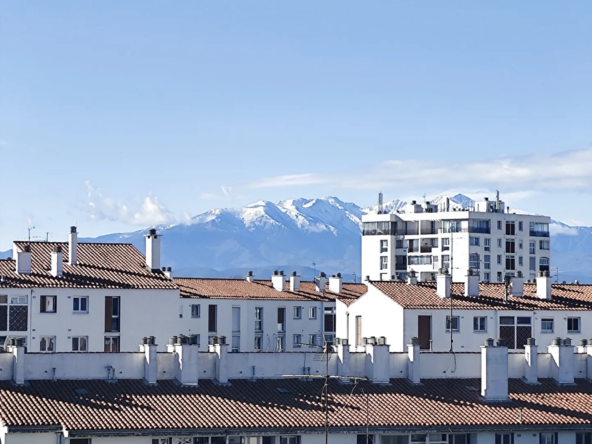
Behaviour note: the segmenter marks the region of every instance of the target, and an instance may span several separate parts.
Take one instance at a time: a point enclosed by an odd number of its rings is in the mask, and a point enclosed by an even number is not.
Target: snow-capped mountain
[[[360,237],[361,219],[364,214],[377,211],[377,206],[363,208],[353,203],[344,202],[333,196],[314,199],[293,199],[276,202],[261,201],[239,208],[213,209],[194,217],[186,224],[156,227],[164,236],[162,256],[162,265],[173,266],[176,275],[219,277],[243,275],[248,270],[254,270],[257,277],[266,277],[274,269],[297,270],[307,279],[318,269],[329,273],[342,272],[348,281],[355,275],[359,278],[361,246]],[[560,280],[592,282],[592,227],[572,227],[553,220],[551,225],[553,257],[551,262],[560,269]],[[91,240],[101,242],[131,242],[143,251],[147,229],[133,232],[104,235]],[[451,208],[465,208],[474,206],[474,201],[466,195],[458,194],[454,196],[439,196],[430,200],[432,204],[443,205],[448,197]],[[383,211],[394,212],[408,211],[410,203],[397,199],[383,204]],[[0,257],[10,256],[12,252],[5,252]]]

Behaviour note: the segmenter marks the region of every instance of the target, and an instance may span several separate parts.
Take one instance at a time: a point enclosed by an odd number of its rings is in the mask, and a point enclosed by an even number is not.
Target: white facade
[[[369,276],[371,280],[391,280],[393,276],[404,279],[409,271],[414,270],[420,281],[433,281],[439,268],[447,268],[451,270],[454,282],[461,282],[468,269],[473,269],[483,282],[502,282],[506,274],[515,275],[519,272],[528,280],[534,279],[539,271],[550,271],[550,256],[549,217],[513,213],[499,200],[478,202],[475,207],[465,211],[448,211],[445,205],[440,207],[426,203],[422,205],[412,203],[410,213],[385,214],[369,214],[362,217],[363,226],[362,247],[362,276]]]

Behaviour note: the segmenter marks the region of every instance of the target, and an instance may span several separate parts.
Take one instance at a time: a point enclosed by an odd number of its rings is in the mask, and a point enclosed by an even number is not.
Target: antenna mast
[[[377,214],[383,214],[383,193],[381,192],[379,192],[378,197],[378,203],[377,210]]]

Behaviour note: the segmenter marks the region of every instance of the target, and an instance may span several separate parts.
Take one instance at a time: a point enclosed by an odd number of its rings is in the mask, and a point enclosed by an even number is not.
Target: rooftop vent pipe
[[[77,243],[78,245],[77,236],[77,230],[76,226],[70,227],[69,240],[69,265],[77,265]]]

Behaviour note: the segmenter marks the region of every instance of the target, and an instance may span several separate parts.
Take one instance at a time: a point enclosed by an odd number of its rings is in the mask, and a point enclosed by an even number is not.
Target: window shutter
[[[111,332],[112,330],[112,321],[113,305],[113,301],[111,296],[106,296],[105,299],[105,332]]]
[[[40,311],[41,313],[45,313],[46,311],[46,296],[40,296]]]

